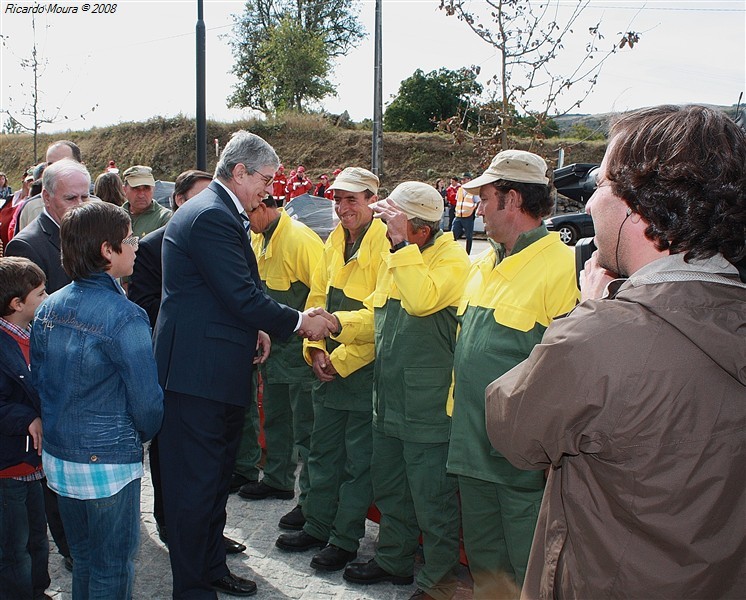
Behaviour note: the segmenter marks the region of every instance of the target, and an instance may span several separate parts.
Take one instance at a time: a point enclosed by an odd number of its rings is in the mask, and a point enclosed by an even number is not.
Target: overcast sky
[[[49,132],[80,129],[179,114],[194,116],[195,94],[194,76],[196,1],[125,0],[117,2],[115,14],[93,14],[82,11],[83,2],[56,2],[61,6],[77,6],[78,14],[41,14],[36,19],[37,48],[46,65],[40,83],[42,108],[48,115],[59,105],[60,115],[69,117],[42,129]],[[689,103],[734,104],[746,86],[746,0],[646,2],[592,0],[577,31],[583,33],[589,25],[600,20],[609,45],[624,31],[641,32],[641,42],[632,50],[621,50],[605,64],[594,92],[578,112],[591,113],[618,111],[661,103]],[[466,25],[438,10],[439,0],[383,0],[383,90],[385,103],[395,95],[401,81],[419,68],[424,71],[480,65],[482,83],[498,70],[496,51],[472,33]],[[227,38],[231,34],[232,15],[242,12],[243,2],[204,0],[207,35],[207,118],[226,121],[252,116],[249,110],[229,110],[225,103],[237,79],[231,74],[233,60]],[[336,114],[346,110],[355,121],[373,116],[373,30],[375,2],[360,2],[360,18],[369,34],[359,47],[337,62],[332,78],[339,95],[323,102],[323,108]],[[0,59],[0,108],[17,112],[30,102],[22,87],[31,85],[31,71],[20,68],[21,59],[30,57],[33,37],[31,15],[12,12],[8,5],[31,6],[32,2],[0,2],[0,29],[4,42]],[[568,55],[584,39],[566,45]],[[478,9],[483,3],[471,2]]]

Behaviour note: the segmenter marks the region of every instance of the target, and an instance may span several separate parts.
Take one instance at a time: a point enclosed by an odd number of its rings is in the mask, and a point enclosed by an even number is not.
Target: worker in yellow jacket
[[[422,531],[425,564],[417,576],[418,589],[413,597],[449,600],[455,591],[459,551],[459,517],[456,479],[446,474],[450,418],[446,413],[457,328],[456,309],[462,294],[470,263],[462,247],[439,227],[442,205],[441,195],[429,184],[409,181],[398,185],[389,198],[373,207],[386,223],[392,248],[386,253],[374,293],[366,299],[364,310],[334,312],[339,328],[333,339],[343,343],[375,340],[373,407],[373,456],[371,466],[374,500],[381,513],[379,541],[375,557],[365,563],[353,563],[345,569],[344,578],[349,582],[411,584],[419,535]]]
[[[313,568],[326,571],[340,570],[356,556],[360,538],[364,535],[366,514],[372,499],[370,472],[372,437],[371,428],[374,348],[373,341],[342,344],[331,340],[303,341],[304,356],[317,378],[312,391],[314,420],[309,460],[310,487],[302,508],[306,521],[301,531],[279,535],[276,545],[285,551],[296,552],[317,548],[324,548],[310,561]],[[334,194],[335,211],[341,220],[326,242],[321,260],[313,275],[307,307],[324,306],[328,312],[359,309],[375,287],[383,253],[390,247],[386,235],[386,226],[378,219],[374,219],[370,205],[376,202],[379,183],[378,176],[362,168],[348,167],[338,176],[330,187]]]

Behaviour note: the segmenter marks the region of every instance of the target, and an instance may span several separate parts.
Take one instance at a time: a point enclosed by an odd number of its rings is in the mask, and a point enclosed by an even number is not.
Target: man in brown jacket
[[[555,320],[529,358],[487,387],[487,427],[492,445],[520,469],[550,469],[523,590],[523,598],[724,598],[742,596],[746,587],[746,488],[743,484],[746,455],[746,289],[732,263],[745,256],[746,136],[725,114],[700,106],[661,106],[624,115],[611,129],[611,140],[599,172],[596,191],[586,207],[595,222],[597,251],[587,264],[581,284],[584,300],[567,318]]]

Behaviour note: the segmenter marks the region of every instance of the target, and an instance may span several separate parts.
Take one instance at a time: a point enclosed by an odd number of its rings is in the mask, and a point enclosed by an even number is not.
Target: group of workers
[[[573,251],[542,223],[553,207],[547,162],[534,153],[508,149],[497,154],[482,175],[460,184],[484,222],[490,247],[472,261],[451,233],[440,230],[444,198],[429,184],[408,180],[379,200],[379,177],[362,167],[346,167],[329,186],[339,223],[325,242],[282,210],[271,194],[280,159],[266,141],[248,132],[236,132],[222,152],[214,176],[201,175],[200,189],[180,204],[149,253],[129,257],[140,241],[127,222],[100,243],[98,260],[72,268],[81,233],[110,218],[85,204],[67,210],[60,220],[64,264],[73,282],[40,304],[31,337],[31,368],[41,408],[15,424],[36,443],[41,416],[48,483],[59,495],[64,527],[74,524],[71,547],[74,589],[107,590],[112,598],[130,593],[140,472],[131,450],[154,436],[153,418],[164,415],[156,440],[161,509],[171,563],[174,598],[215,598],[216,591],[238,596],[256,594],[257,584],[228,570],[225,557],[238,543],[223,536],[228,494],[235,490],[245,499],[294,498],[297,457],[302,461],[296,507],[280,519],[276,545],[281,552],[315,551],[309,565],[320,572],[341,571],[350,584],[417,584],[410,600],[449,600],[456,592],[460,529],[477,599],[524,597],[733,597],[746,585],[746,494],[741,480],[746,448],[746,287],[735,265],[745,256],[746,134],[726,116],[711,108],[661,106],[624,115],[611,127],[610,140],[587,211],[594,217],[597,249],[577,283]],[[140,261],[163,268],[155,283],[154,348],[140,343],[140,324],[108,348],[100,343],[118,336],[113,310],[135,323],[146,319],[116,303],[96,313],[87,305],[78,320],[68,314],[87,286],[99,295],[122,292],[115,278],[131,276],[130,298],[140,302]],[[121,520],[105,520],[112,532],[124,532],[120,548],[108,562],[96,555],[102,533],[80,515],[97,510],[105,487]],[[262,375],[267,453],[263,474],[236,471],[241,461],[256,466],[256,412],[252,357]],[[114,386],[105,400],[75,379],[63,385],[66,361],[83,361]],[[381,511],[376,555],[356,560],[370,505]],[[117,478],[81,499],[72,474],[89,476],[108,464]],[[30,322],[26,295],[6,301],[20,323]],[[90,428],[69,423],[82,393]],[[55,173],[69,183],[83,173],[68,160]],[[58,354],[65,340],[92,352]],[[54,184],[43,196],[48,212],[54,212]],[[415,554],[421,544],[425,564],[415,573]],[[118,363],[136,349],[135,365]],[[137,368],[137,389],[127,386]]]

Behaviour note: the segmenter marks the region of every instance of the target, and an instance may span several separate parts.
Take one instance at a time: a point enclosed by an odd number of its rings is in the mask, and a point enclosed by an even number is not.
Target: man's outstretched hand
[[[318,341],[327,337],[337,330],[337,324],[335,319],[331,318],[331,315],[322,309],[317,309],[311,308],[302,313],[302,320],[301,325],[297,332],[300,335],[312,341]]]

